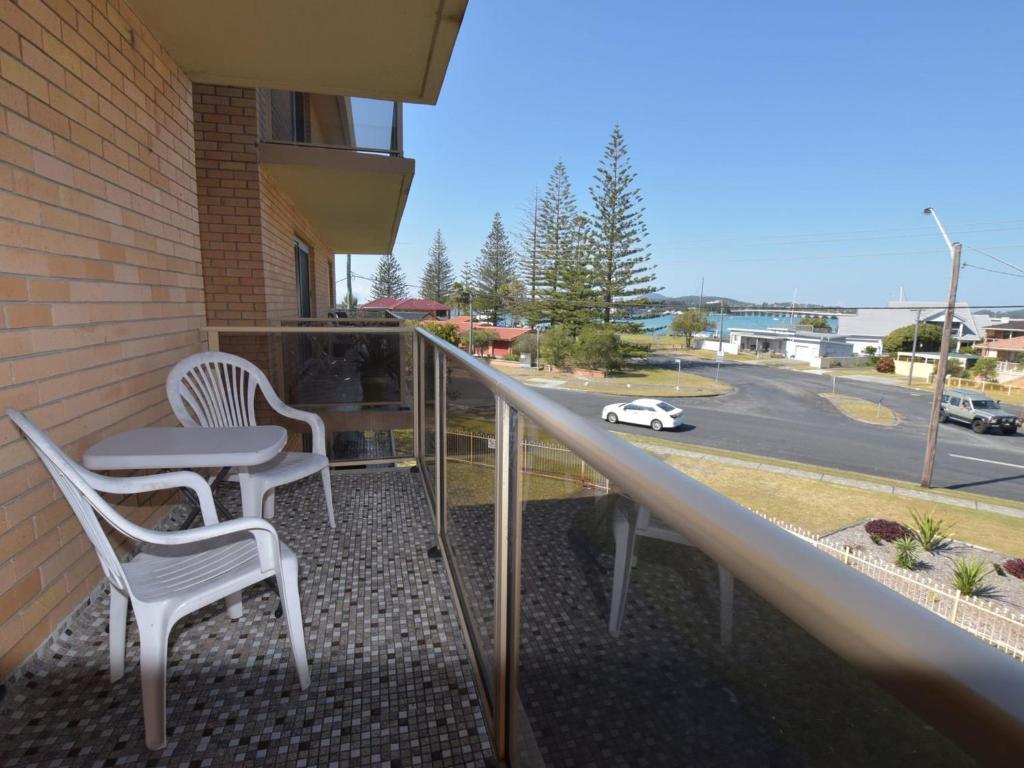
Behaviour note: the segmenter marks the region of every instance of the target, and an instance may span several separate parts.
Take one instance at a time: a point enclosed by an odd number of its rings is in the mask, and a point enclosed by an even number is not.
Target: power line
[[[973,246],[967,245],[969,249],[988,257],[1006,266],[1013,268],[1019,272],[1024,273],[1024,269],[1010,262],[995,256]]]
[[[1015,277],[1018,278],[1024,278],[1024,274],[1021,274],[999,270],[996,270],[969,263],[964,263],[963,268],[971,268],[995,274]]]

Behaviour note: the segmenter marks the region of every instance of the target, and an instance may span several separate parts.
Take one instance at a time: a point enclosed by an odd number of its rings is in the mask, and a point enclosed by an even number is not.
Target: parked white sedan
[[[659,431],[664,428],[674,428],[683,425],[683,410],[669,403],[654,399],[642,398],[626,403],[616,403],[606,406],[602,411],[602,418],[612,424],[619,422],[648,426],[654,430]]]

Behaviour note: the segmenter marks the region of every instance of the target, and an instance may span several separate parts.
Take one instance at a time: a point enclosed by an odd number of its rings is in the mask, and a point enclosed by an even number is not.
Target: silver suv
[[[1017,432],[1020,421],[1014,414],[1002,409],[998,403],[982,393],[964,389],[950,389],[943,394],[940,415],[940,421],[954,420],[969,424],[976,433],[983,434],[990,428],[1000,429],[1003,434],[1011,435]]]

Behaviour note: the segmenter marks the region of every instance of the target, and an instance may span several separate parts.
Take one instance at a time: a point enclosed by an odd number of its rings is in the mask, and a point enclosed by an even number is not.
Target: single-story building
[[[895,375],[905,377],[911,374],[911,362],[913,359],[913,378],[929,380],[933,378],[940,355],[936,352],[919,352],[915,354],[908,351],[898,352],[894,361],[895,365]],[[947,355],[949,361],[959,361],[964,368],[972,367],[979,356],[970,354],[951,353]]]
[[[519,337],[532,332],[533,328],[517,328],[497,326],[486,323],[474,322],[474,332],[481,331],[491,334],[495,337],[484,349],[478,349],[476,353],[481,353],[486,356],[497,357],[505,357],[511,353],[513,342]],[[455,325],[461,336],[468,332],[470,321],[469,316],[459,316],[448,320],[451,324]]]
[[[837,333],[845,337],[852,346],[855,354],[862,355],[870,354],[867,347],[874,347],[876,353],[881,353],[884,340],[893,330],[917,323],[919,309],[921,323],[943,325],[946,308],[946,302],[930,302],[890,301],[885,308],[859,309],[854,315],[839,315]],[[967,303],[958,303],[953,310],[952,339],[955,350],[959,351],[962,345],[976,343],[983,338],[984,330],[992,320],[991,316],[981,314],[975,315]]]
[[[796,331],[782,328],[756,329],[733,328],[729,330],[729,342],[725,351],[763,355],[772,355],[811,362],[824,358],[835,357],[850,357],[854,355],[853,348],[841,335],[806,331]]]
[[[403,320],[410,320],[417,321],[430,319],[439,320],[446,320],[450,317],[452,308],[448,305],[427,299],[415,298],[400,298],[383,297],[358,306],[361,311],[380,312],[388,316]]]

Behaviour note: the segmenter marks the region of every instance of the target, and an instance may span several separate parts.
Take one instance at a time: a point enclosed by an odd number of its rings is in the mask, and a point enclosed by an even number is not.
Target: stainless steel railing
[[[438,533],[444,541],[446,440],[424,440],[424,433],[445,434],[445,370],[453,363],[493,394],[496,443],[494,575],[494,670],[477,670],[479,674],[493,674],[488,716],[499,760],[509,757],[516,706],[515,691],[520,616],[519,587],[523,505],[514,479],[522,419],[527,418],[573,451],[636,502],[646,508],[828,648],[871,677],[948,736],[985,761],[1018,754],[1024,745],[1024,669],[1015,661],[800,540],[634,446],[623,441],[422,329],[415,329],[416,457],[429,476]],[[426,381],[430,379],[432,411],[427,414]]]

